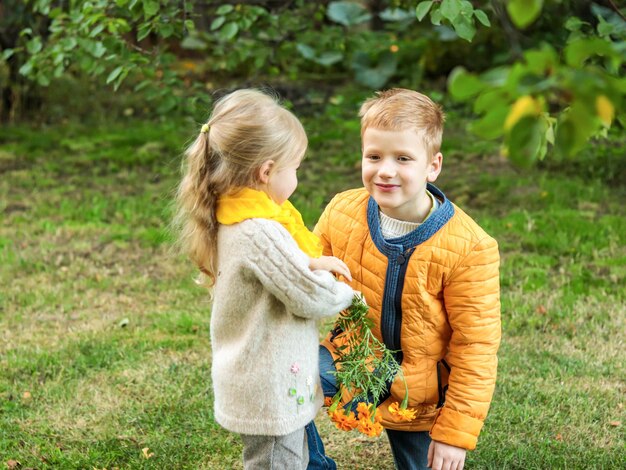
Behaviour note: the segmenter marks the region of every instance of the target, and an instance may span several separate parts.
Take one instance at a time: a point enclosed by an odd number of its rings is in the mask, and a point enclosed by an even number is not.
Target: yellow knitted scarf
[[[230,225],[252,218],[262,218],[277,221],[292,235],[301,250],[311,257],[317,258],[321,256],[322,250],[319,238],[304,225],[301,215],[289,201],[285,201],[281,206],[276,203],[264,192],[248,188],[243,188],[234,194],[219,197],[216,216],[219,224]]]

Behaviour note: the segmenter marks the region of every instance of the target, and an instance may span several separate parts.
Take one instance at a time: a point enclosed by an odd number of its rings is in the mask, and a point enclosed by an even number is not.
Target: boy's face
[[[368,128],[363,135],[362,148],[363,152],[362,163],[362,176],[363,184],[385,215],[399,220],[417,222],[422,222],[430,210],[431,202],[426,193],[426,183],[435,181],[441,169],[442,157],[440,152],[431,158],[421,137],[414,130],[390,131]]]

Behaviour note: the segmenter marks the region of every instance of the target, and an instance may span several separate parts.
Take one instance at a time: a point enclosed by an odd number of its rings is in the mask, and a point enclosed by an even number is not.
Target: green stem
[[[402,372],[401,368],[399,373],[404,383],[405,391],[405,395],[401,404],[401,409],[407,409],[408,405],[408,396],[409,398],[408,386],[407,382]]]

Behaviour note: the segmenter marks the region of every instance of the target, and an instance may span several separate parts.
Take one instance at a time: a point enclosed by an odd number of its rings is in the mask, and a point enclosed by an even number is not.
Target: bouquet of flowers
[[[381,415],[378,411],[379,399],[385,394],[390,384],[398,374],[403,378],[401,368],[394,356],[394,351],[390,350],[372,334],[373,321],[367,317],[368,307],[362,295],[355,295],[351,306],[340,314],[336,324],[346,344],[338,347],[339,358],[335,362],[337,383],[340,390],[332,399],[327,399],[328,414],[339,430],[349,431],[356,429],[369,437],[377,437],[382,433]],[[405,396],[401,404],[393,403],[388,408],[390,414],[400,421],[409,421],[415,418],[416,411],[408,407],[408,391],[405,380]],[[344,407],[340,406],[342,390],[351,392],[352,398]]]

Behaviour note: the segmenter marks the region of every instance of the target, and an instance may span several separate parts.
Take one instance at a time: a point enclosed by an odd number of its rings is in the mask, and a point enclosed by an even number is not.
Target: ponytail
[[[238,90],[217,101],[209,121],[203,125],[197,138],[185,151],[182,167],[183,176],[177,191],[174,225],[178,233],[179,245],[207,278],[201,284],[210,287],[215,284],[217,265],[217,236],[219,225],[215,216],[220,196],[229,194],[243,187],[256,187],[258,183],[258,170],[265,161],[274,160],[278,166],[295,158],[302,159],[308,142],[303,127],[294,115],[278,104],[274,98],[255,90]]]

